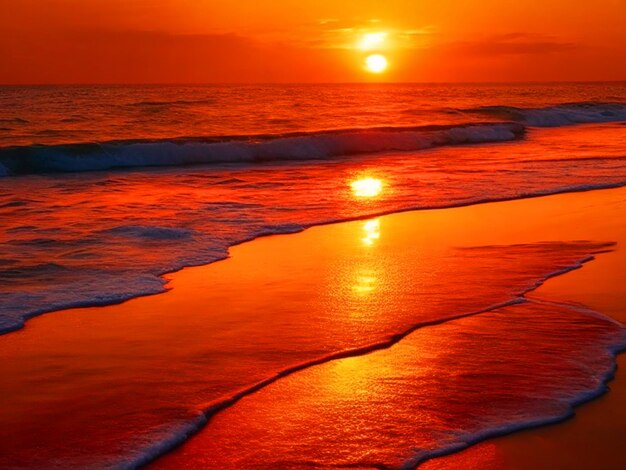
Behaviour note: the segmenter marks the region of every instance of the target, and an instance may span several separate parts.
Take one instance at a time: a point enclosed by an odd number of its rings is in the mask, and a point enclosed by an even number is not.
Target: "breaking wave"
[[[201,137],[183,137],[159,140],[133,140],[57,145],[35,145],[0,148],[0,176],[48,173],[66,173],[155,166],[179,166],[196,164],[253,163],[272,161],[297,161],[327,159],[387,151],[415,151],[439,146],[510,141],[523,137],[527,127],[556,127],[580,124],[617,122],[626,121],[626,103],[612,102],[575,102],[539,108],[523,108],[508,106],[483,106],[475,108],[450,110],[453,114],[476,115],[507,122],[482,122],[447,125],[361,128],[278,134]],[[153,105],[161,103],[152,102],[146,104]]]
[[[271,161],[296,161],[328,159],[375,152],[420,150],[439,146],[509,141],[521,138],[526,130],[520,123],[478,123],[474,124],[449,126],[395,127],[338,130],[307,133],[253,136],[233,136],[213,138],[184,138],[155,141],[119,141],[103,143],[58,145],[50,146],[39,145],[20,147],[0,148],[0,176],[62,172],[61,173],[105,170],[119,168],[225,163],[251,163]]]

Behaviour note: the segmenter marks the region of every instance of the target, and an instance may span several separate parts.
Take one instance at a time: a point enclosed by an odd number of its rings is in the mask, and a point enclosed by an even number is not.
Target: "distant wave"
[[[506,106],[485,106],[461,110],[463,112],[478,114],[495,118],[514,121],[535,127],[557,127],[577,124],[592,123],[600,123],[626,121],[626,103],[580,102],[576,103],[568,103],[540,108],[522,108]]]
[[[0,176],[62,172],[81,172],[119,168],[221,163],[250,163],[270,161],[291,161],[324,159],[385,151],[409,151],[449,145],[510,141],[521,138],[526,130],[519,123],[477,123],[464,125],[407,127],[396,128],[392,127],[361,129],[352,129],[276,135],[244,136],[228,136],[213,138],[184,138],[155,141],[120,141],[101,143],[45,146],[41,145],[0,148]]]
[[[28,174],[79,172],[121,168],[222,163],[250,163],[270,161],[291,161],[325,159],[388,151],[412,151],[447,145],[500,142],[518,139],[524,135],[525,127],[555,127],[589,123],[626,122],[626,103],[612,102],[577,102],[539,108],[522,108],[507,106],[484,106],[466,109],[453,109],[448,112],[478,115],[507,122],[483,122],[449,125],[429,126],[360,128],[278,134],[201,137],[186,137],[158,140],[134,140],[58,145],[36,145],[0,148],[0,176]],[[159,101],[131,103],[136,106],[183,105],[200,103],[195,101]]]
[[[4,119],[6,118],[0,118],[0,123],[5,124],[21,125],[30,123],[27,120],[17,117],[13,118]]]
[[[148,107],[175,106],[183,106],[206,105],[211,105],[216,103],[216,99],[203,99],[199,100],[175,100],[169,101],[165,100],[161,101],[145,101],[130,103],[130,106],[144,107]]]

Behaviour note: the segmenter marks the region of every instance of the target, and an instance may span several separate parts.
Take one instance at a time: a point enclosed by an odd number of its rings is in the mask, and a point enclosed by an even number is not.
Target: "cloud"
[[[372,19],[356,21],[350,20],[336,20],[322,20],[314,25],[304,25],[299,30],[299,37],[291,39],[291,43],[303,47],[355,50],[365,34],[380,33],[385,33],[384,49],[414,49],[423,45],[434,31],[434,26],[426,26],[419,28],[404,29],[385,25],[382,20]]]
[[[458,41],[440,44],[442,50],[469,55],[480,56],[533,55],[542,55],[569,52],[581,49],[583,46],[577,43],[562,41],[555,37],[538,35],[520,32],[514,32],[506,34],[494,35],[469,41]]]

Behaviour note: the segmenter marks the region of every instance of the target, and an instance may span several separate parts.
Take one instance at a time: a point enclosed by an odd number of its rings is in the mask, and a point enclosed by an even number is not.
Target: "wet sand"
[[[490,307],[532,287],[533,282],[598,250],[605,251],[597,242],[619,242],[616,251],[599,255],[579,270],[551,279],[532,295],[582,303],[623,321],[624,258],[621,246],[626,245],[626,227],[621,216],[626,209],[626,189],[616,189],[440,210],[396,214],[369,221],[359,221],[313,228],[297,235],[268,237],[233,248],[229,260],[168,275],[171,291],[162,295],[143,298],[110,307],[68,310],[33,319],[24,330],[2,337],[0,374],[8,378],[2,420],[11,424],[2,438],[4,464],[20,460],[25,466],[47,468],[53,455],[61,462],[88,462],[92,455],[109,464],[124,455],[128,462],[142,462],[141,456],[160,452],[149,445],[155,440],[174,438],[158,423],[188,423],[190,418],[201,420],[198,410],[215,400],[256,383],[285,368],[341,350],[370,344],[418,320],[426,322],[465,305],[467,313]],[[545,452],[565,460],[576,452],[586,453],[591,441],[606,442],[604,462],[622,462],[622,448],[613,446],[590,424],[581,426],[586,445],[568,443],[558,446],[559,431],[580,421],[576,417],[568,423],[483,443],[448,459],[435,459],[425,465],[446,465],[450,468],[467,468],[468,462],[488,468],[534,468],[533,464],[546,462]],[[618,428],[626,421],[618,412],[587,412],[592,421],[619,440]],[[625,395],[615,392],[579,409],[581,413],[610,402],[615,409],[623,409]],[[180,454],[193,447],[194,439],[155,465],[180,469]],[[524,450],[540,432],[553,433],[537,451]],[[479,251],[454,249],[473,246],[493,247]],[[197,435],[198,440],[212,427],[211,423]],[[343,370],[347,378],[355,371]]]
[[[594,468],[606,470],[620,470],[626,467],[626,354],[620,354],[617,359],[618,367],[614,378],[609,384],[609,392],[577,409],[575,417],[560,424],[520,432],[483,442],[456,454],[426,462],[420,468],[427,470],[442,470],[478,468],[487,470],[522,469],[548,470],[553,469],[567,469],[584,470]],[[614,251],[600,256],[580,270],[552,279],[530,295],[559,300],[576,301],[610,316],[626,324],[626,248],[623,229],[615,233],[621,242]]]
[[[448,236],[452,243],[479,245],[489,242],[510,244],[559,240],[610,240],[619,242],[615,251],[599,255],[581,269],[549,280],[539,289],[528,294],[531,299],[583,304],[624,321],[625,294],[622,289],[625,272],[622,246],[626,245],[626,227],[619,216],[624,211],[626,191],[620,189],[476,206],[457,210],[393,215],[390,219],[402,220],[406,225],[418,223],[426,230],[440,230],[454,217],[455,228],[464,227],[461,232],[451,231]],[[205,468],[239,459],[248,463],[271,458],[273,452],[289,453],[280,439],[293,442],[294,435],[282,430],[279,438],[256,441],[261,429],[271,422],[287,429],[294,423],[287,417],[297,415],[296,421],[311,426],[308,433],[298,434],[303,441],[326,438],[316,434],[313,424],[317,418],[306,414],[306,410],[322,402],[325,409],[337,406],[335,395],[345,395],[369,370],[386,367],[386,361],[356,359],[338,362],[342,380],[338,384],[332,366],[316,366],[319,370],[304,371],[248,397],[220,415],[187,444],[154,464],[155,468]],[[505,469],[560,468],[623,468],[625,458],[621,442],[626,421],[623,410],[626,398],[620,375],[612,384],[615,390],[577,409],[578,416],[561,424],[514,434],[510,437],[486,441],[457,454],[427,461],[422,468],[482,468]],[[350,428],[342,419],[341,413],[330,418],[318,410],[320,423],[334,419],[366,441],[370,437],[364,429]],[[338,388],[329,399],[317,384],[328,382]],[[340,459],[342,448],[330,444],[330,459]],[[358,414],[358,398],[349,414],[357,414],[357,422],[364,423],[366,413]],[[329,457],[312,452],[309,456],[317,466]],[[450,321],[446,327],[459,323],[471,333],[472,322]],[[348,436],[331,428],[324,430],[336,439]],[[407,356],[402,351],[403,344],[412,342],[410,337],[400,342],[396,356]],[[433,335],[427,328],[411,335],[416,337]],[[394,356],[394,348],[370,356]],[[419,343],[414,351],[429,351],[427,343]],[[377,455],[376,442],[371,442],[370,455]],[[383,410],[378,424],[387,427]],[[299,405],[292,403],[294,396],[303,395]],[[253,451],[246,449],[245,441],[251,439]],[[398,433],[399,428],[390,427],[390,434]],[[474,317],[480,322],[490,315]],[[355,465],[347,458],[342,464]],[[287,468],[295,461],[286,459]],[[355,454],[364,450],[356,445]],[[487,323],[483,327],[494,328]],[[534,364],[540,368],[545,364]]]

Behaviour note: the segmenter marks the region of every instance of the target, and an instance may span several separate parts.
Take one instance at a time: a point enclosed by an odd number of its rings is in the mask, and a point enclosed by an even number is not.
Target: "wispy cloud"
[[[561,39],[551,36],[545,36],[521,32],[514,32],[505,34],[488,36],[472,40],[462,41],[457,41],[439,44],[438,48],[443,50],[477,56],[529,55],[541,55],[568,52],[580,49],[584,47],[582,44],[560,40]]]
[[[292,45],[299,47],[333,49],[355,49],[365,34],[385,33],[385,47],[392,49],[411,49],[423,46],[428,37],[432,35],[435,29],[433,26],[416,27],[408,29],[397,28],[386,25],[384,21],[376,18],[357,20],[345,20],[325,18],[314,24],[307,24],[302,26],[297,37],[284,38],[290,41]]]

